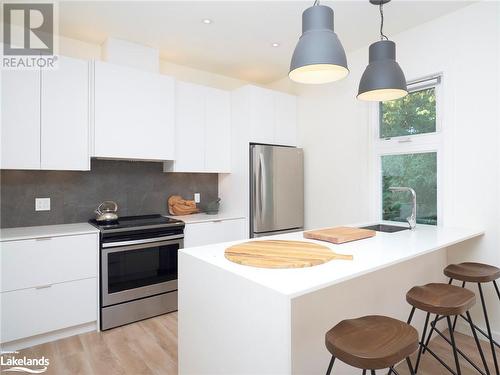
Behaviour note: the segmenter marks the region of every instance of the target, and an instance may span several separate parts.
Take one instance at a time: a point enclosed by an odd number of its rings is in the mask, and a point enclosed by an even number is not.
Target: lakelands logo
[[[0,364],[2,367],[1,372],[22,372],[34,374],[40,374],[46,372],[48,368],[49,364],[49,359],[43,356],[40,358],[29,358],[25,356],[18,358],[14,357],[16,356],[2,354],[0,357]],[[12,353],[17,355],[17,352]]]
[[[2,64],[3,68],[12,69],[28,69],[53,68],[57,58],[54,54],[54,3],[3,3],[3,51]]]

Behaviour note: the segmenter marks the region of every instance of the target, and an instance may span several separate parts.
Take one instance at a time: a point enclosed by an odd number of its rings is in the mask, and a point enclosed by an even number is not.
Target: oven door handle
[[[102,243],[102,248],[105,249],[114,250],[109,252],[121,251],[129,249],[131,250],[141,248],[158,246],[171,244],[174,243],[181,243],[182,246],[184,235],[180,234],[178,235],[168,236],[137,240],[126,241],[106,243]],[[139,245],[137,246],[130,246],[132,245]],[[146,244],[148,246],[142,246]]]

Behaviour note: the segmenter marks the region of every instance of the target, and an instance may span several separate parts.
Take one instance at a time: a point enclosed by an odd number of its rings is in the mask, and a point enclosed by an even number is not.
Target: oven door
[[[107,306],[138,299],[154,295],[177,290],[177,268],[178,250],[183,247],[183,238],[178,239],[153,241],[149,239],[141,241],[129,241],[134,244],[120,243],[120,246],[106,247],[101,248],[101,278],[102,306]]]

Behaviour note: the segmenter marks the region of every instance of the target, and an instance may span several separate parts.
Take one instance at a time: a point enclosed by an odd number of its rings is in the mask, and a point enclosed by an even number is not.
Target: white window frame
[[[369,114],[370,118],[369,123],[369,147],[371,150],[371,183],[374,194],[372,201],[371,214],[372,220],[379,221],[383,219],[382,203],[382,156],[421,153],[436,152],[437,164],[437,225],[443,225],[444,220],[443,209],[443,194],[444,188],[443,167],[444,162],[443,131],[443,89],[442,74],[435,74],[430,76],[410,81],[408,83],[409,92],[419,91],[426,88],[434,87],[436,98],[436,131],[432,133],[419,134],[408,136],[401,136],[382,139],[379,137],[380,123],[379,103],[373,103],[370,107]]]

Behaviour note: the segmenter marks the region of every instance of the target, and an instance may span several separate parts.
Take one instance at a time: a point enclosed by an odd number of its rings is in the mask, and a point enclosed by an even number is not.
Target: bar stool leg
[[[478,287],[479,289],[482,306],[486,324],[487,331],[489,336],[490,345],[494,362],[495,369],[496,371],[496,375],[500,373],[496,355],[494,343],[489,321],[486,307],[483,293],[481,285],[481,283],[478,283]]]
[[[448,315],[446,318],[447,319],[448,327],[450,333],[450,337],[452,345],[455,362],[457,373],[457,375],[461,375],[461,371],[458,357],[456,345],[454,337],[454,333],[452,329],[451,319]]]
[[[329,364],[326,374],[326,375],[330,375],[330,374],[332,370],[333,365],[335,361],[335,356],[334,358],[333,354]]]
[[[439,320],[439,315],[436,314],[436,316],[434,320],[431,324],[431,329],[429,333],[423,349],[422,353],[425,354],[427,347],[428,346],[431,339],[431,337],[436,325]]]
[[[409,357],[407,357],[406,360],[407,364],[409,369],[410,375],[415,375],[415,372],[411,363],[411,361]]]
[[[480,354],[481,359],[485,370],[487,375],[490,375],[489,369],[487,365],[486,360],[479,341],[471,316],[469,311],[466,312],[466,313],[474,339],[475,339],[476,345]]]
[[[427,313],[426,316],[426,320],[425,320],[423,332],[421,341],[419,346],[419,350],[415,367],[415,372],[418,372],[418,368],[419,366],[420,360],[422,353],[424,342],[426,336],[427,328],[429,321],[430,313]]]
[[[407,321],[407,324],[410,324],[412,320],[414,313],[416,309],[417,308],[413,307],[410,313],[409,317]]]
[[[498,298],[500,301],[500,293],[499,288],[496,282],[496,280],[493,281],[493,282]]]
[[[366,375],[366,371],[368,370],[364,369],[362,374],[365,375]]]
[[[371,375],[376,375],[376,374],[375,370],[371,370]]]
[[[456,325],[458,317],[458,316],[457,314],[454,318],[453,325],[453,330],[455,330]],[[462,285],[462,286],[460,287],[465,288],[465,286],[466,282],[464,281],[463,280]]]

